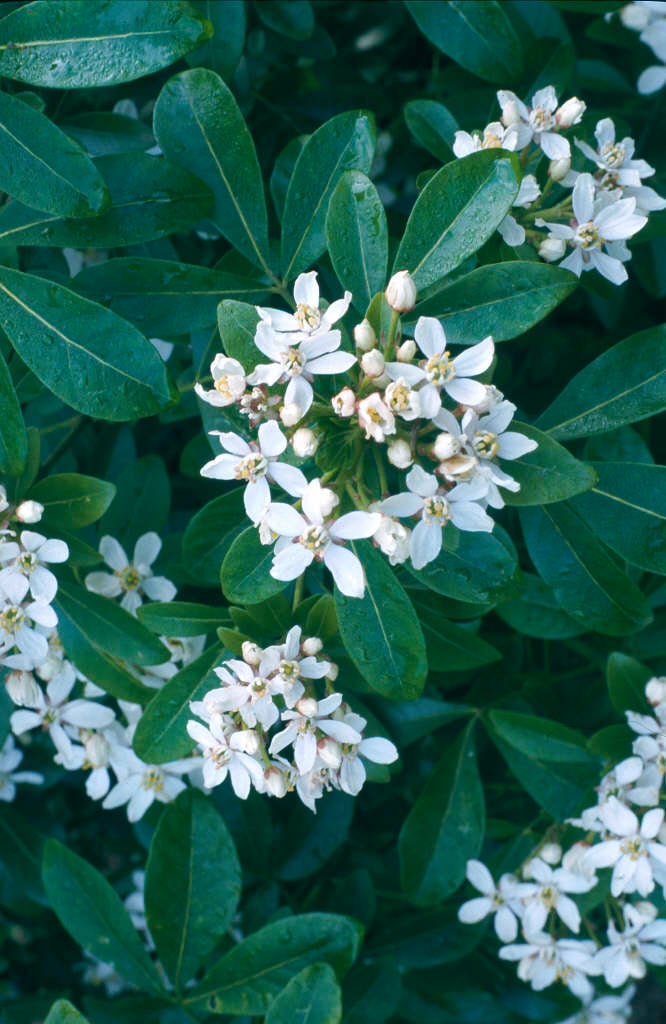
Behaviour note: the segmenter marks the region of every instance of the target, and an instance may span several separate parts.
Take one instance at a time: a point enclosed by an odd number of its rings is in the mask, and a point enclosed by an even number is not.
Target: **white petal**
[[[335,521],[329,530],[331,537],[339,539],[350,539],[367,538],[373,536],[381,522],[381,515],[377,513],[369,513],[361,511],[354,511],[345,514]]]
[[[301,544],[293,543],[275,555],[270,573],[275,579],[290,581],[300,576],[312,562],[314,557],[313,553],[305,548]]]
[[[99,550],[105,562],[114,570],[121,570],[126,568],[129,563],[125,551],[115,538],[108,536],[104,536],[101,540],[99,546]]]
[[[256,526],[263,518],[270,504],[271,498],[270,488],[264,476],[256,480],[248,482],[244,492],[243,498],[245,510],[248,517]]]
[[[442,539],[442,527],[436,523],[426,524],[422,519],[413,530],[410,540],[410,555],[413,567],[418,570],[422,568],[437,557],[441,549]]]
[[[51,572],[40,565],[37,565],[30,576],[30,589],[33,597],[40,602],[48,604],[52,602],[56,594],[58,585],[56,577]]]
[[[287,448],[287,441],[278,424],[275,420],[271,420],[260,425],[258,429],[258,436],[261,452],[267,458],[276,458]]]
[[[548,132],[543,132],[540,137],[540,146],[545,155],[552,160],[569,158],[571,154],[570,144],[567,139],[557,134]]]
[[[84,581],[87,589],[92,592],[108,598],[112,598],[117,597],[123,591],[119,579],[114,575],[100,571],[96,571],[87,574]]]
[[[590,173],[580,174],[574,187],[572,197],[574,214],[579,224],[587,223],[592,220],[594,204],[595,184],[591,174]]]
[[[316,310],[319,306],[319,300],[320,296],[316,270],[300,274],[295,281],[293,292],[295,302],[299,305],[303,305],[308,306]]]
[[[498,455],[502,458],[510,460],[519,458],[538,447],[537,442],[517,432],[511,431],[507,431],[498,438]]]
[[[488,336],[481,342],[469,348],[453,359],[456,375],[460,377],[475,376],[485,371],[491,365],[494,355],[494,343],[492,337]]]
[[[416,341],[423,354],[428,358],[439,353],[443,353],[446,349],[446,337],[444,329],[437,319],[433,317],[420,317],[416,325],[414,335]]]
[[[391,496],[380,503],[379,507],[383,513],[389,516],[406,517],[413,515],[420,511],[423,507],[423,500],[419,495],[412,492],[401,492],[403,493]]]
[[[484,385],[467,378],[459,379],[455,378],[444,385],[444,390],[457,402],[462,404],[471,406],[481,403],[485,398],[486,393]]]
[[[168,602],[173,600],[177,593],[177,589],[173,583],[165,577],[161,576],[153,576],[144,580],[142,584],[142,588],[148,598],[155,601]]]
[[[362,565],[357,556],[345,548],[334,544],[330,544],[325,548],[324,563],[331,572],[335,583],[341,593],[353,598],[362,598],[365,587],[365,578]]]
[[[56,539],[48,539],[40,548],[38,553],[40,561],[51,563],[61,563],[66,561],[69,556],[69,550],[68,546],[64,541]],[[25,535],[25,530],[22,536],[22,540]]]
[[[481,862],[475,859],[471,859],[467,861],[466,870],[466,876],[468,880],[477,890],[485,895],[490,896],[494,895],[496,889],[494,881],[490,872],[486,866]]]
[[[395,762],[398,758],[398,752],[394,744],[387,739],[380,737],[372,737],[362,740],[357,751],[362,756],[375,763],[382,764],[390,764]]]
[[[269,507],[266,517],[266,522],[269,528],[281,536],[290,537],[296,537],[303,533],[307,526],[307,524],[303,517],[291,506],[284,503],[274,503]]]
[[[350,353],[340,351],[331,353],[325,354],[307,363],[307,371],[315,374],[334,374],[343,373],[357,362],[356,356]]]
[[[275,462],[270,464],[267,473],[268,477],[272,480],[287,493],[295,497],[300,497],[307,486],[307,480],[301,470],[286,463]]]

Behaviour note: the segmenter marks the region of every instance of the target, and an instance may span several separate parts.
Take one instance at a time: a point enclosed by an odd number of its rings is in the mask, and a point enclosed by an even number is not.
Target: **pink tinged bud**
[[[562,158],[551,160],[548,169],[548,174],[553,181],[558,182],[565,178],[571,168],[571,157],[564,157]]]
[[[387,456],[390,463],[397,468],[404,469],[411,465],[413,461],[412,451],[408,443],[402,439],[396,439],[389,444],[387,451]]]
[[[311,637],[304,640],[302,646],[303,653],[307,656],[315,656],[320,653],[323,647],[323,641],[318,637]]]
[[[41,690],[32,673],[24,671],[12,671],[7,676],[5,680],[6,689],[10,698],[16,706],[34,707],[37,703],[41,694]]]
[[[460,449],[460,442],[451,434],[447,432],[443,432],[438,435],[433,445],[433,455],[440,461],[445,461],[453,457],[459,453]]]
[[[354,414],[356,402],[356,397],[354,393],[349,387],[345,387],[336,395],[331,399],[332,407],[337,415],[345,418],[350,417]]]
[[[262,649],[257,644],[250,641],[244,641],[242,644],[242,658],[250,666],[256,667],[260,664],[262,656]]]
[[[317,745],[317,756],[329,767],[335,769],[339,768],[342,760],[340,746],[336,741],[327,737],[318,740]]]
[[[540,257],[548,262],[554,262],[560,259],[564,256],[566,249],[566,240],[560,239],[550,237],[543,240],[538,247],[538,252]]]
[[[579,123],[586,108],[586,103],[576,97],[572,97],[559,107],[555,114],[555,119],[557,124],[560,128],[565,129]]]
[[[304,717],[311,718],[317,714],[318,708],[318,702],[314,699],[310,697],[302,697],[296,704],[296,711]]]
[[[389,306],[395,311],[401,313],[411,311],[414,307],[416,303],[417,292],[415,284],[410,274],[407,270],[402,270],[393,275],[388,284],[385,294],[386,300]]]
[[[397,348],[396,353],[397,361],[408,363],[412,361],[416,353],[416,343],[412,338],[406,340]]]
[[[649,680],[645,688],[645,695],[648,702],[653,706],[657,706],[666,700],[666,678],[662,677],[656,677]]]
[[[296,425],[304,415],[303,411],[300,406],[293,404],[287,404],[282,407],[280,411],[280,417],[284,426],[289,427]]]
[[[362,352],[368,352],[377,345],[377,339],[374,330],[368,320],[365,319],[354,327],[353,334],[356,347]]]
[[[265,783],[267,792],[274,797],[281,798],[288,792],[288,783],[284,772],[275,767],[271,767],[264,772]]]
[[[384,373],[385,363],[383,354],[377,349],[365,352],[361,359],[361,366],[363,371],[368,377],[373,378],[379,377]]]
[[[291,439],[291,443],[295,454],[299,457],[304,458],[313,456],[317,450],[319,442],[317,435],[311,429],[303,427],[296,431]]]
[[[38,523],[41,519],[45,508],[38,502],[30,500],[21,503],[17,508],[15,514],[16,517],[21,523],[30,524]]]

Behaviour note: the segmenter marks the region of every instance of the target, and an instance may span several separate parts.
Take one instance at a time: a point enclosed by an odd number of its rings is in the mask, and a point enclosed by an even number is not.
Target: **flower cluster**
[[[662,0],[637,0],[620,9],[619,16],[622,23],[626,28],[638,33],[641,41],[650,48],[661,64],[648,67],[640,75],[637,84],[638,91],[645,96],[658,91],[666,85],[666,2]]]
[[[595,270],[618,286],[628,278],[624,265],[632,256],[625,242],[645,226],[650,212],[665,208],[666,201],[642,181],[656,173],[646,161],[634,158],[635,142],[629,136],[617,141],[614,122],[609,118],[599,119],[594,134],[596,146],[575,137],[576,150],[594,169],[572,167],[573,155],[569,140],[560,133],[580,123],[587,105],[575,97],[560,105],[553,86],[536,91],[528,107],[512,92],[500,90],[497,94],[502,113],[500,121],[489,124],[480,136],[457,131],[453,152],[460,158],[480,149],[500,148],[521,154],[521,165],[531,173],[524,174],[514,206],[515,215],[508,215],[497,228],[507,244],[514,247],[527,243],[534,245],[543,259],[549,262],[561,261],[560,265],[579,276],[586,271]],[[543,154],[549,159],[547,179],[540,185],[536,175]],[[545,205],[553,187],[560,190],[559,198],[551,205]],[[549,230],[545,239],[537,228]]]
[[[476,859],[467,863],[467,879],[482,895],[461,905],[458,916],[463,923],[475,923],[493,913],[495,930],[503,944],[499,958],[518,962],[518,976],[539,991],[559,980],[584,1002],[579,1014],[563,1024],[577,1024],[613,1013],[620,1022],[629,1018],[632,987],[619,998],[597,994],[590,979],[601,977],[610,988],[620,988],[629,980],[644,978],[648,964],[666,965],[666,919],[660,916],[661,900],[653,902],[657,888],[666,899],[666,828],[662,801],[666,763],[666,678],[653,678],[646,684],[645,695],[655,712],[651,716],[627,711],[627,723],[636,735],[632,755],[612,767],[597,786],[597,802],[568,823],[587,832],[585,840],[574,842],[565,853],[558,843],[546,842],[516,875],[504,874],[496,885],[488,869]],[[574,898],[607,883],[609,891],[586,905],[592,909],[582,913]],[[606,914],[606,943],[599,941],[599,914]],[[576,938],[583,922],[592,938]],[[611,869],[610,876],[597,877],[600,869]],[[523,941],[515,943],[520,927]]]
[[[407,271],[400,271],[390,280],[384,299],[391,325],[378,336],[367,318],[354,329],[357,354],[341,350],[342,332],[333,326],[349,308],[350,293],[321,311],[316,271],[299,275],[294,287],[295,313],[260,307],[254,342],[259,352],[271,360],[248,373],[238,360],[219,353],[211,364],[212,390],[196,385],[198,397],[216,408],[233,406],[248,419],[247,437],[233,431],[211,431],[224,450],[200,470],[204,477],[245,483],[244,506],[263,543],[275,545],[271,575],[283,581],[295,580],[314,562],[324,563],[342,594],[360,598],[364,591],[364,573],[358,557],[344,545],[350,540],[370,537],[394,565],[409,560],[417,570],[436,558],[442,546],[442,529],[449,523],[466,531],[492,531],[493,521],[486,509],[503,507],[501,489],[518,490],[519,485],[496,461],[515,459],[537,447],[535,442],[508,428],[516,408],[497,389],[474,378],[489,371],[495,355],[491,336],[452,357],[442,324],[433,317],[419,317],[412,337],[401,340],[399,314],[415,307],[416,289]],[[292,460],[315,457],[320,476],[309,478]],[[346,374],[346,385],[334,394],[326,379]],[[292,503],[273,500],[272,486],[294,499]]]
[[[339,693],[331,692],[338,666],[320,656],[323,643],[315,637],[302,638],[300,626],[293,626],[282,644],[261,648],[247,640],[242,647],[242,659],[230,659],[214,670],[222,684],[189,705],[196,718],[189,721],[186,730],[201,749],[204,761],[203,778],[206,788],[214,788],[228,777],[237,796],[246,800],[251,790],[280,798],[293,788],[306,806],[316,812],[316,800],[332,788],[357,796],[367,778],[363,760],[385,765],[393,763],[399,755],[393,743],[382,737],[365,738],[366,720],[351,710]],[[326,695],[319,699],[317,681],[326,688]],[[286,749],[291,748],[291,758],[284,757]]]

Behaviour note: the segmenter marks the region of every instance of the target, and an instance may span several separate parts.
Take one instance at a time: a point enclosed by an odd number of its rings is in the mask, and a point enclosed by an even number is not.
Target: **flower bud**
[[[511,125],[519,123],[522,119],[520,111],[515,100],[510,100],[503,106],[502,111],[501,120],[505,127],[510,127]]]
[[[458,439],[448,432],[443,432],[438,435],[433,445],[432,451],[435,458],[439,461],[443,462],[453,457],[459,453],[460,449],[460,443]]]
[[[330,515],[339,503],[339,497],[330,489],[325,487],[320,489],[319,494],[319,507],[321,515],[325,518]]]
[[[29,500],[21,503],[16,510],[15,515],[19,522],[27,524],[34,524],[41,520],[45,508],[38,502]]]
[[[250,641],[243,641],[242,646],[242,657],[245,663],[253,667],[258,667],[261,661],[263,652],[259,645]]]
[[[319,441],[317,436],[314,431],[308,428],[302,427],[297,430],[291,439],[291,443],[295,454],[299,457],[303,458],[313,456],[318,448]]]
[[[398,469],[404,469],[411,465],[413,461],[413,456],[409,443],[403,439],[395,439],[389,445],[387,451],[387,456],[390,463]]]
[[[562,847],[558,844],[553,842],[551,843],[547,843],[540,849],[539,854],[542,860],[553,867],[560,862],[562,855]]]
[[[9,503],[7,498],[7,494],[6,490],[4,486],[0,484],[0,513],[5,511],[9,507]]]
[[[383,515],[380,525],[373,536],[373,540],[379,547],[383,554],[387,556],[391,565],[401,564],[405,562],[409,556],[409,551],[411,531],[393,518]]]
[[[563,157],[561,158],[551,160],[548,169],[548,174],[553,181],[558,182],[564,179],[571,169],[571,157]]]
[[[566,249],[566,240],[552,237],[548,237],[541,242],[538,248],[538,253],[540,257],[548,262],[553,262],[559,260],[564,256]]]
[[[349,417],[354,414],[356,401],[356,397],[353,391],[349,387],[345,387],[336,395],[331,399],[331,403],[334,410],[337,415],[343,417]]]
[[[323,641],[318,637],[308,637],[303,641],[302,646],[303,653],[307,656],[315,656],[320,653],[323,647]]]
[[[307,718],[311,718],[318,713],[318,702],[314,699],[310,697],[302,697],[296,704],[296,709],[299,714]]]
[[[628,29],[635,31],[642,32],[648,25],[650,21],[650,10],[646,7],[640,6],[636,3],[629,3],[619,11],[619,15],[623,25]]]
[[[412,361],[416,353],[416,342],[412,339],[406,339],[396,350],[396,355],[397,361],[407,363]]]
[[[380,377],[384,372],[385,362],[383,354],[376,348],[364,353],[361,359],[361,367],[366,376],[373,378]]]
[[[398,272],[392,276],[388,284],[385,294],[386,300],[389,306],[395,311],[401,313],[411,311],[414,307],[416,303],[417,289],[411,276],[407,270],[403,270]]]
[[[645,687],[645,696],[648,702],[653,706],[657,706],[666,700],[666,677],[656,677],[649,680]]]
[[[318,740],[317,745],[317,756],[329,767],[335,769],[339,768],[342,760],[340,745],[333,739],[329,737],[325,737]]]
[[[243,729],[234,733],[232,738],[234,747],[246,753],[251,756],[258,754],[261,748],[261,744],[257,733],[252,729]]]
[[[329,665],[329,669],[325,678],[330,682],[334,682],[337,680],[339,673],[339,667],[336,663],[330,662]]]
[[[576,97],[572,97],[559,107],[555,114],[555,119],[557,124],[560,128],[565,129],[579,123],[586,108],[586,103]]]
[[[299,405],[291,403],[283,406],[280,411],[280,417],[284,426],[289,427],[296,425],[304,415],[303,411]]]
[[[30,707],[35,707],[39,701],[42,692],[39,686],[31,672],[17,670],[9,672],[5,680],[6,689],[11,700],[18,706]]]
[[[377,338],[373,328],[367,319],[365,319],[354,327],[353,334],[356,347],[363,352],[368,352],[377,345]]]
[[[281,799],[288,791],[288,783],[285,772],[274,766],[265,770],[264,775],[266,790],[270,795]]]
[[[86,758],[92,768],[98,768],[107,766],[110,750],[110,744],[104,735],[100,733],[93,733],[84,741],[84,745],[86,753]]]

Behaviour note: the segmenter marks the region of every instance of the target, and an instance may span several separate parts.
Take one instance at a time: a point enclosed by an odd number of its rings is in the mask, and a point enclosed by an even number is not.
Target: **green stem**
[[[393,359],[395,352],[395,343],[398,325],[399,323],[399,314],[397,311],[393,311],[391,317],[384,354],[385,359],[387,362]]]
[[[376,443],[372,445],[373,453],[378,473],[382,497],[385,497],[389,492],[386,475],[385,468],[380,451]]]
[[[303,598],[304,578],[302,575],[297,578],[294,590],[292,605],[292,611],[296,611]]]

